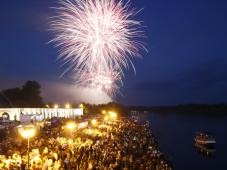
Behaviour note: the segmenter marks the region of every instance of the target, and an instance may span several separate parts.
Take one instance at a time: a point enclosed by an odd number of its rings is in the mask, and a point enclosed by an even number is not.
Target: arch
[[[9,113],[5,112],[2,114],[2,119],[5,120],[9,120],[10,118],[10,117]]]

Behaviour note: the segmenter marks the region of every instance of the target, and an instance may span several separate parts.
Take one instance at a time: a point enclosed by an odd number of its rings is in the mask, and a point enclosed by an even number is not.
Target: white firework
[[[129,0],[125,3],[121,0],[117,2],[117,0],[62,0],[60,3],[60,7],[55,8],[58,15],[52,18],[51,25],[51,30],[55,33],[55,37],[51,42],[55,42],[57,47],[60,47],[60,56],[65,62],[70,64],[67,71],[73,71],[76,78],[76,82],[80,85],[86,84],[87,86],[97,84],[104,89],[108,81],[97,81],[98,77],[102,77],[101,79],[109,80],[117,86],[116,81],[121,81],[124,69],[129,67],[130,63],[134,67],[132,63],[131,58],[135,56],[139,56],[139,50],[144,47],[138,38],[144,37],[143,32],[137,29],[141,27],[141,22],[132,19],[136,13],[132,8],[131,10]],[[88,80],[86,82],[86,76]],[[91,79],[90,77],[96,77]]]

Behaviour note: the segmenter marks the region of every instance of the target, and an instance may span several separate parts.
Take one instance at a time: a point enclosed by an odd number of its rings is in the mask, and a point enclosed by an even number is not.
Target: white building
[[[2,117],[12,120],[22,121],[26,119],[32,118],[32,117],[39,120],[43,120],[49,118],[55,117],[70,118],[75,118],[75,117],[83,115],[83,109],[81,108],[0,108],[0,117]]]

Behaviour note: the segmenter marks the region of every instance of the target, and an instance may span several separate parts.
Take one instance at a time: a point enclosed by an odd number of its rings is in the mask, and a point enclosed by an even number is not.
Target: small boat
[[[216,144],[216,142],[215,138],[210,135],[209,135],[202,133],[197,133],[194,139],[194,140],[196,144],[205,145],[211,145]]]
[[[195,143],[196,150],[201,154],[207,157],[214,158],[215,158],[216,153],[216,149],[215,149],[214,145],[206,145]]]
[[[197,151],[198,151],[207,157],[215,157],[216,151],[215,146],[216,142],[215,138],[210,135],[203,133],[197,133],[194,139],[195,144],[193,145],[196,147]]]
[[[215,147],[213,146],[209,146],[203,145],[196,143],[195,142],[195,147],[198,149],[202,152],[209,153],[215,153],[216,151]]]

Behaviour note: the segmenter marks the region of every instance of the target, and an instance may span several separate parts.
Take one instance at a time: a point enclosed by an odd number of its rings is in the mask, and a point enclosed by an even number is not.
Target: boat
[[[194,139],[194,140],[196,144],[205,145],[211,145],[216,144],[216,141],[214,137],[210,135],[203,133],[199,132],[201,133],[197,133]]]
[[[215,145],[206,145],[195,143],[195,145],[194,145],[196,149],[198,152],[199,153],[203,155],[204,156],[212,158],[215,158],[216,154],[216,150],[214,146]]]
[[[214,146],[209,146],[196,143],[195,142],[195,147],[200,151],[204,153],[206,153],[209,154],[207,153],[211,154],[216,152],[216,150]]]
[[[210,135],[204,133],[198,132],[200,133],[197,133],[194,139],[194,145],[196,148],[198,152],[207,157],[215,157],[216,151],[215,147],[216,141],[214,137]]]

